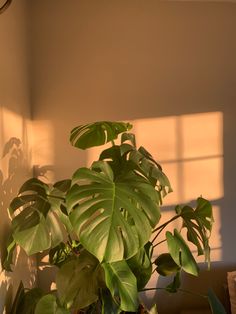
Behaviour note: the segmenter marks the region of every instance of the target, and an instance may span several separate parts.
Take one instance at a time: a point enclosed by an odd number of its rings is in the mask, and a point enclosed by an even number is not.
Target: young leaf
[[[184,240],[176,228],[174,231],[174,235],[173,235],[168,231],[166,232],[166,236],[169,252],[171,256],[177,265],[179,265],[184,271],[193,275],[197,276],[199,272],[198,266],[189,248]]]
[[[136,312],[138,305],[138,298],[137,285],[136,278],[128,266],[125,260],[120,261],[112,263],[103,263],[102,266],[105,272],[105,278],[106,284],[110,291],[114,299],[120,299],[120,306],[121,310],[125,311]]]

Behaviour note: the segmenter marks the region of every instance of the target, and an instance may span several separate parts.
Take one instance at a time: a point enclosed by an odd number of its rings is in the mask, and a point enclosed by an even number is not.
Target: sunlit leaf
[[[150,237],[152,229],[160,219],[160,213],[158,203],[158,194],[155,190],[144,178],[138,177],[132,173],[120,178],[119,181],[114,181],[113,173],[108,163],[100,161],[94,164],[94,169],[81,168],[73,175],[73,183],[76,183],[67,194],[67,209],[71,211],[70,218],[71,222],[78,237],[83,246],[101,261],[116,261],[129,258],[136,254],[140,248],[144,246],[148,241]]]
[[[82,149],[86,149],[91,147],[98,146],[105,144],[110,141],[116,139],[119,134],[129,130],[132,128],[132,125],[128,123],[120,122],[100,121],[102,122],[97,122],[79,126],[74,128],[71,132],[70,141],[72,145],[78,148]]]

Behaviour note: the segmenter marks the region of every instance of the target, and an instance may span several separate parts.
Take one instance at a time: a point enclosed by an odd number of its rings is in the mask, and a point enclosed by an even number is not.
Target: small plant
[[[27,291],[20,285],[11,313],[57,314],[62,313],[101,313],[110,314],[130,312],[149,313],[140,305],[139,292],[144,290],[154,270],[163,276],[174,275],[174,281],[164,289],[172,293],[179,291],[180,285],[180,272],[186,272],[196,276],[200,273],[197,263],[189,247],[189,242],[196,247],[198,255],[205,255],[206,262],[210,263],[210,255],[209,238],[211,233],[213,220],[211,204],[205,198],[199,197],[196,202],[196,209],[189,206],[176,206],[174,215],[170,220],[160,224],[162,199],[172,190],[168,179],[161,167],[143,147],[137,148],[134,134],[128,132],[132,127],[129,123],[104,121],[76,127],[71,132],[70,143],[81,150],[111,142],[111,147],[102,151],[99,158],[88,168],[84,167],[76,170],[72,178],[58,182],[51,186],[34,177],[23,184],[17,196],[12,201],[9,208],[11,219],[12,233],[8,246],[8,254],[3,266],[10,272],[14,248],[19,244],[29,256],[43,251],[48,257],[49,264],[57,267],[56,281],[56,290],[46,294],[37,288]],[[208,299],[213,313],[225,313],[223,308],[213,293],[209,292]],[[166,252],[153,260],[153,250],[158,243],[166,241]],[[177,218],[183,221],[181,230],[174,229],[163,234],[165,227]],[[154,306],[150,313],[157,313]]]

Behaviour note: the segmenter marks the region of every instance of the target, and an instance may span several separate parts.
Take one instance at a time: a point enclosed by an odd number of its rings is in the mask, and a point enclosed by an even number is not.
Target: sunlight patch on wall
[[[206,198],[212,200],[221,198],[224,194],[223,187],[223,130],[223,118],[221,112],[215,112],[211,113],[207,113],[177,116],[159,118],[136,120],[132,122],[134,126],[133,130],[137,138],[137,146],[141,145],[145,147],[162,166],[164,171],[170,179],[174,192],[167,196],[165,200],[165,205],[170,205],[190,201],[201,195]]]
[[[55,159],[54,152],[54,130],[51,122],[46,120],[42,120],[40,121],[34,121],[33,126],[34,141],[33,154],[33,162],[35,175],[42,179],[42,176],[44,182],[50,183],[54,181],[54,174],[52,170]]]

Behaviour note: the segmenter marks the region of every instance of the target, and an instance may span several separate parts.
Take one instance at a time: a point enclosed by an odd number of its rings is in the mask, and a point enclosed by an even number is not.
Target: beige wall
[[[89,152],[79,153],[68,144],[69,131],[78,124],[98,120],[124,120],[135,121],[135,131],[143,145],[147,144],[159,159],[163,161],[177,194],[169,203],[189,201],[201,194],[211,200],[214,206],[216,221],[214,232],[213,247],[214,262],[226,265],[236,262],[236,252],[232,245],[235,234],[235,202],[234,181],[236,174],[235,162],[236,150],[235,142],[236,126],[235,122],[236,44],[236,4],[227,2],[161,2],[154,0],[145,1],[73,0],[41,0],[32,2],[32,42],[33,62],[32,71],[33,91],[32,95],[33,107],[33,116],[37,129],[35,150],[37,163],[48,165],[52,164],[55,168],[55,180],[70,176],[76,168],[87,163],[92,158]],[[164,299],[162,311],[167,311]],[[169,213],[169,206],[165,210]]]
[[[7,212],[8,205],[13,196],[15,196],[20,185],[28,177],[32,174],[31,167],[31,140],[29,135],[30,119],[29,59],[28,38],[28,27],[27,22],[28,18],[27,5],[27,0],[15,1],[0,17],[0,121],[0,214],[1,218],[0,229],[0,237],[1,259],[3,256],[3,248],[7,238],[9,223]],[[10,304],[11,296],[15,293],[21,279],[26,287],[30,287],[35,280],[34,261],[26,258],[23,252],[18,251],[16,255],[16,265],[14,269],[14,273],[7,273],[0,269],[0,314],[5,311],[4,303]]]

